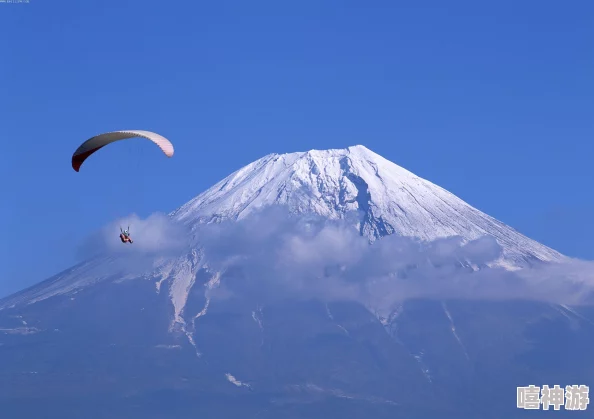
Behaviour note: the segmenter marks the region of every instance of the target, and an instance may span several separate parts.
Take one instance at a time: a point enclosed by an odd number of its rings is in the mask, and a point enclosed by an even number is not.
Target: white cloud
[[[185,229],[171,220],[167,215],[160,213],[155,213],[143,220],[135,214],[113,221],[91,236],[86,240],[81,249],[84,257],[94,254],[109,254],[116,255],[120,254],[154,256],[176,255],[188,245],[188,236]],[[120,233],[120,226],[123,230],[129,227],[133,243],[122,243],[119,237]]]
[[[366,305],[388,310],[392,305],[410,298],[511,299],[530,299],[573,304],[590,301],[594,284],[594,262],[572,261],[561,264],[544,265],[513,272],[495,267],[474,271],[460,266],[460,261],[482,266],[496,260],[502,253],[502,248],[493,237],[485,237],[466,243],[459,237],[450,237],[426,243],[413,239],[392,235],[376,241],[372,246],[349,225],[340,221],[330,221],[317,217],[292,217],[278,209],[269,209],[240,221],[204,226],[199,232],[209,265],[215,269],[230,272],[222,283],[221,296],[255,296],[261,301],[266,299],[292,297],[331,300],[356,300]]]
[[[194,233],[197,241],[192,244],[202,247],[210,269],[224,273],[220,288],[207,291],[214,298],[256,298],[261,302],[282,298],[316,298],[324,300],[354,300],[379,310],[389,310],[393,305],[410,298],[511,299],[529,299],[570,304],[593,302],[594,262],[574,260],[561,264],[544,265],[513,272],[498,268],[488,268],[477,271],[459,266],[465,261],[481,267],[501,256],[502,248],[493,237],[483,237],[468,243],[456,236],[425,243],[414,239],[390,235],[371,245],[346,221],[331,221],[318,216],[292,216],[280,208],[270,208],[240,220],[200,226]],[[155,257],[176,256],[188,250],[188,232],[164,214],[154,214],[143,220],[134,214],[109,224],[85,243],[85,255],[100,253],[126,256],[124,262],[128,270],[148,268]],[[134,244],[122,244],[119,239],[119,226],[125,228],[129,225]]]

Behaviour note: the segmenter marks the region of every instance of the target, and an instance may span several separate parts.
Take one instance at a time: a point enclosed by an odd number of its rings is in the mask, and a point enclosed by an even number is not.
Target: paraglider
[[[174,153],[174,148],[172,144],[169,140],[162,136],[153,132],[140,130],[127,130],[123,131],[116,131],[104,133],[93,137],[82,143],[76,150],[72,156],[72,167],[77,173],[87,158],[100,149],[114,142],[126,139],[137,137],[148,139],[158,146],[167,157],[172,157]],[[133,243],[130,236],[129,227],[124,231],[120,226],[120,240],[124,243]]]
[[[144,138],[149,140],[156,144],[167,157],[172,157],[174,153],[174,149],[172,143],[164,137],[153,132],[138,130],[128,130],[124,131],[117,131],[104,133],[89,139],[80,145],[74,153],[72,157],[72,166],[75,171],[79,172],[81,166],[88,157],[103,147],[116,141],[138,137]]]
[[[123,244],[124,243],[129,242],[131,245],[133,242],[130,236],[129,229],[129,225],[128,228],[126,230],[122,230],[121,226],[120,228],[121,234],[120,233],[120,238]]]

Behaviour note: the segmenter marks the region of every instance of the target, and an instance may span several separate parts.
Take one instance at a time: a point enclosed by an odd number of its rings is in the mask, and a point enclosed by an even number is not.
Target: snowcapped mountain
[[[565,256],[529,238],[473,207],[451,193],[391,162],[361,145],[345,149],[317,150],[284,154],[270,154],[236,171],[170,214],[171,218],[192,228],[225,220],[240,220],[260,209],[276,205],[287,206],[292,213],[313,213],[332,219],[343,219],[351,212],[358,211],[361,216],[355,228],[372,242],[386,235],[394,234],[427,240],[460,235],[466,242],[487,235],[495,237],[503,249],[503,255],[495,264],[511,270],[531,265],[536,261],[549,262],[562,261]],[[200,270],[208,269],[208,261],[203,258],[198,244],[187,253],[177,258],[160,259],[141,276],[155,279],[156,289],[160,292],[163,283],[169,283],[169,292],[175,315],[174,323],[185,325],[183,313],[189,293]],[[97,260],[87,262],[48,281],[0,301],[0,308],[43,300],[52,296],[66,294],[117,274],[105,268],[113,261]],[[219,273],[213,272],[206,286],[214,287],[218,285]],[[119,280],[126,279],[125,275],[120,273]]]
[[[240,169],[170,214],[177,220],[192,224],[218,221],[222,219],[241,219],[256,210],[270,205],[286,205],[294,213],[311,212],[333,219],[342,219],[349,211],[360,211],[363,216],[357,228],[372,241],[389,234],[395,234],[429,240],[458,235],[469,241],[484,235],[494,236],[503,247],[505,257],[501,262],[509,267],[521,267],[536,260],[556,262],[565,258],[559,253],[524,236],[508,226],[471,206],[446,190],[412,173],[364,147],[359,145],[344,149],[301,152],[280,155],[270,154]]]
[[[321,298],[316,294],[297,299],[292,293],[262,301],[271,282],[248,282],[242,272],[215,268],[207,248],[197,240],[185,245],[179,253],[141,258],[143,263],[129,267],[133,247],[119,246],[123,253],[93,258],[32,287],[0,300],[0,402],[5,417],[118,418],[235,418],[240,417],[313,419],[414,417],[419,419],[472,417],[480,419],[525,417],[510,401],[501,404],[493,403],[492,394],[513,394],[515,387],[536,384],[585,385],[594,373],[594,362],[587,357],[558,357],[561,352],[594,351],[594,308],[565,306],[533,301],[487,301],[410,298],[383,314],[358,298]],[[468,241],[484,235],[494,236],[504,250],[498,265],[514,269],[540,262],[564,261],[565,256],[524,236],[443,189],[390,162],[361,145],[342,150],[313,151],[263,157],[227,177],[168,216],[193,230],[225,220],[241,220],[261,209],[281,204],[295,214],[314,213],[334,220],[352,220],[358,232],[372,242],[391,234],[429,240],[456,235]],[[443,271],[479,275],[491,270],[460,269],[457,261]],[[247,292],[211,295],[221,285]],[[223,247],[232,247],[235,235],[224,238]],[[505,278],[502,286],[512,288],[518,283]],[[369,273],[363,269],[356,271],[355,281]],[[261,265],[271,265],[268,252]],[[326,281],[315,275],[312,284]],[[357,235],[357,245],[367,246]]]

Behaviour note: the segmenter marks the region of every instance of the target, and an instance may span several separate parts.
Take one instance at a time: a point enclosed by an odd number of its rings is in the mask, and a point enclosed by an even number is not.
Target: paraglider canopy
[[[72,166],[75,171],[79,172],[81,166],[88,157],[103,147],[116,141],[137,137],[148,139],[157,145],[167,157],[172,157],[174,153],[174,149],[172,143],[164,137],[153,132],[138,130],[127,130],[125,131],[117,131],[105,133],[95,136],[82,143],[74,153],[72,157]]]

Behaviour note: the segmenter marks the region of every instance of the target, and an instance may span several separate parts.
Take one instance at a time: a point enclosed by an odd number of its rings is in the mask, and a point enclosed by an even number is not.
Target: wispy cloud
[[[494,238],[487,236],[465,243],[461,237],[450,237],[426,243],[413,239],[394,235],[386,237],[370,245],[350,224],[340,221],[330,221],[316,216],[294,217],[279,209],[270,209],[253,215],[241,221],[204,226],[198,233],[211,269],[230,272],[222,283],[221,296],[257,297],[261,301],[273,298],[317,298],[327,300],[356,300],[366,305],[388,310],[394,304],[410,298],[511,299],[530,299],[572,304],[591,302],[594,285],[594,262],[574,260],[564,263],[538,266],[534,268],[511,272],[498,267],[485,267],[500,257],[503,250]],[[463,267],[461,263],[484,267],[478,271]]]
[[[133,255],[158,256],[177,255],[188,243],[188,236],[186,230],[180,225],[174,222],[167,215],[160,213],[155,213],[144,219],[135,214],[113,221],[87,238],[81,248],[81,256],[86,257],[98,254],[105,254],[116,255],[120,254]],[[134,244],[122,243],[119,238],[120,228],[125,229],[129,227]]]
[[[192,244],[202,248],[209,268],[214,271],[224,272],[220,287],[209,291],[211,298],[255,298],[262,302],[287,298],[315,298],[328,301],[339,300],[353,300],[374,308],[388,311],[396,304],[410,298],[511,299],[529,299],[570,304],[593,302],[594,276],[594,262],[575,260],[511,272],[498,267],[485,267],[502,256],[502,248],[494,238],[485,236],[466,243],[459,237],[450,237],[428,242],[392,235],[371,244],[352,227],[352,220],[330,220],[317,216],[293,216],[283,209],[273,207],[253,214],[243,220],[204,225],[194,230]],[[131,269],[144,268],[157,257],[182,255],[190,244],[188,231],[163,214],[154,214],[144,220],[134,215],[115,221],[90,238],[84,247],[86,254],[101,253],[126,255],[125,262]],[[120,226],[130,226],[134,244],[122,244],[118,238]],[[477,271],[460,264],[468,264],[484,267]]]

